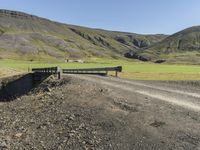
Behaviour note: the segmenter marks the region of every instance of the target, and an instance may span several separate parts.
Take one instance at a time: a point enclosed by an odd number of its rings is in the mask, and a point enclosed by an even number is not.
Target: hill
[[[75,58],[102,57],[106,57],[119,58],[124,56],[124,54],[130,51],[139,51],[152,45],[166,38],[166,35],[143,35],[132,33],[115,32],[97,29],[93,29],[89,28],[71,25],[55,22],[50,20],[35,16],[20,12],[5,10],[0,10],[0,59],[21,59],[33,61],[34,60],[57,60],[62,61],[68,58]]]
[[[137,55],[145,57],[150,60],[151,60],[155,61],[160,59],[164,61],[165,59],[167,62],[174,63],[187,63],[200,64],[200,26],[195,26],[190,28],[189,28],[169,36],[160,42],[156,43],[152,45],[146,49],[137,53]]]

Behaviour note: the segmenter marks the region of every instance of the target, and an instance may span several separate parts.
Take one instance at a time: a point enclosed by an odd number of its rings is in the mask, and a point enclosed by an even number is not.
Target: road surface
[[[148,97],[154,99],[154,100],[163,101],[172,105],[174,105],[195,111],[200,111],[200,85],[195,87],[188,84],[189,85],[183,85],[180,83],[167,82],[155,81],[133,81],[122,79],[110,77],[93,76],[75,75],[71,75],[71,76],[82,79],[92,82],[101,84],[112,88],[116,88],[127,92],[131,95],[137,94],[140,95]]]

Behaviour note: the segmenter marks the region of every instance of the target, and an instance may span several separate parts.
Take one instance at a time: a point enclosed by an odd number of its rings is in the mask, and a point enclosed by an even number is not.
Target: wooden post
[[[58,79],[61,79],[61,72],[58,72]]]
[[[116,77],[118,77],[118,71],[116,71],[115,74]]]
[[[57,67],[58,79],[61,79],[61,71],[60,67]]]

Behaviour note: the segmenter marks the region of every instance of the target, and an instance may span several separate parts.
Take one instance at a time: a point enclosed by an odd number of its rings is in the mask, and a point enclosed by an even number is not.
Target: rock
[[[156,60],[155,63],[163,63],[167,60],[162,59],[160,60]]]
[[[144,48],[149,46],[150,45],[149,41],[142,40],[136,39],[134,39],[133,42],[134,45],[140,48]]]
[[[75,116],[76,115],[72,114],[71,115],[69,118],[69,120],[73,120],[71,121],[75,120]]]
[[[15,135],[16,138],[20,138],[23,134],[22,133],[18,133]]]
[[[53,95],[49,92],[46,94],[49,96]]]
[[[124,54],[125,57],[128,58],[133,59],[137,59],[143,61],[149,61],[152,59],[145,56],[140,55],[133,51],[131,51],[129,52]]]
[[[70,133],[76,133],[76,131],[75,130],[71,130]]]
[[[51,92],[52,90],[48,87],[46,88],[45,89],[46,92]]]
[[[105,90],[101,89],[98,91],[102,92]]]
[[[0,149],[7,149],[8,147],[7,143],[4,141],[0,141]]]
[[[154,122],[150,124],[150,126],[155,127],[160,127],[166,125],[166,123],[164,122],[155,120]]]

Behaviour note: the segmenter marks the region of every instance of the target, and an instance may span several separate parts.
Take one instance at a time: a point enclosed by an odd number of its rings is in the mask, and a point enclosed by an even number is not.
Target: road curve
[[[191,111],[196,111],[200,112],[200,87],[194,87],[182,85],[177,84],[176,86],[171,86],[170,83],[158,81],[151,81],[153,82],[145,81],[133,81],[122,79],[111,77],[94,76],[88,75],[68,75],[71,76],[81,79],[100,84],[111,88],[116,88],[130,93],[128,94],[134,94],[136,93],[144,96],[149,97],[154,100],[163,101],[172,105],[178,106],[183,108],[193,110]]]

